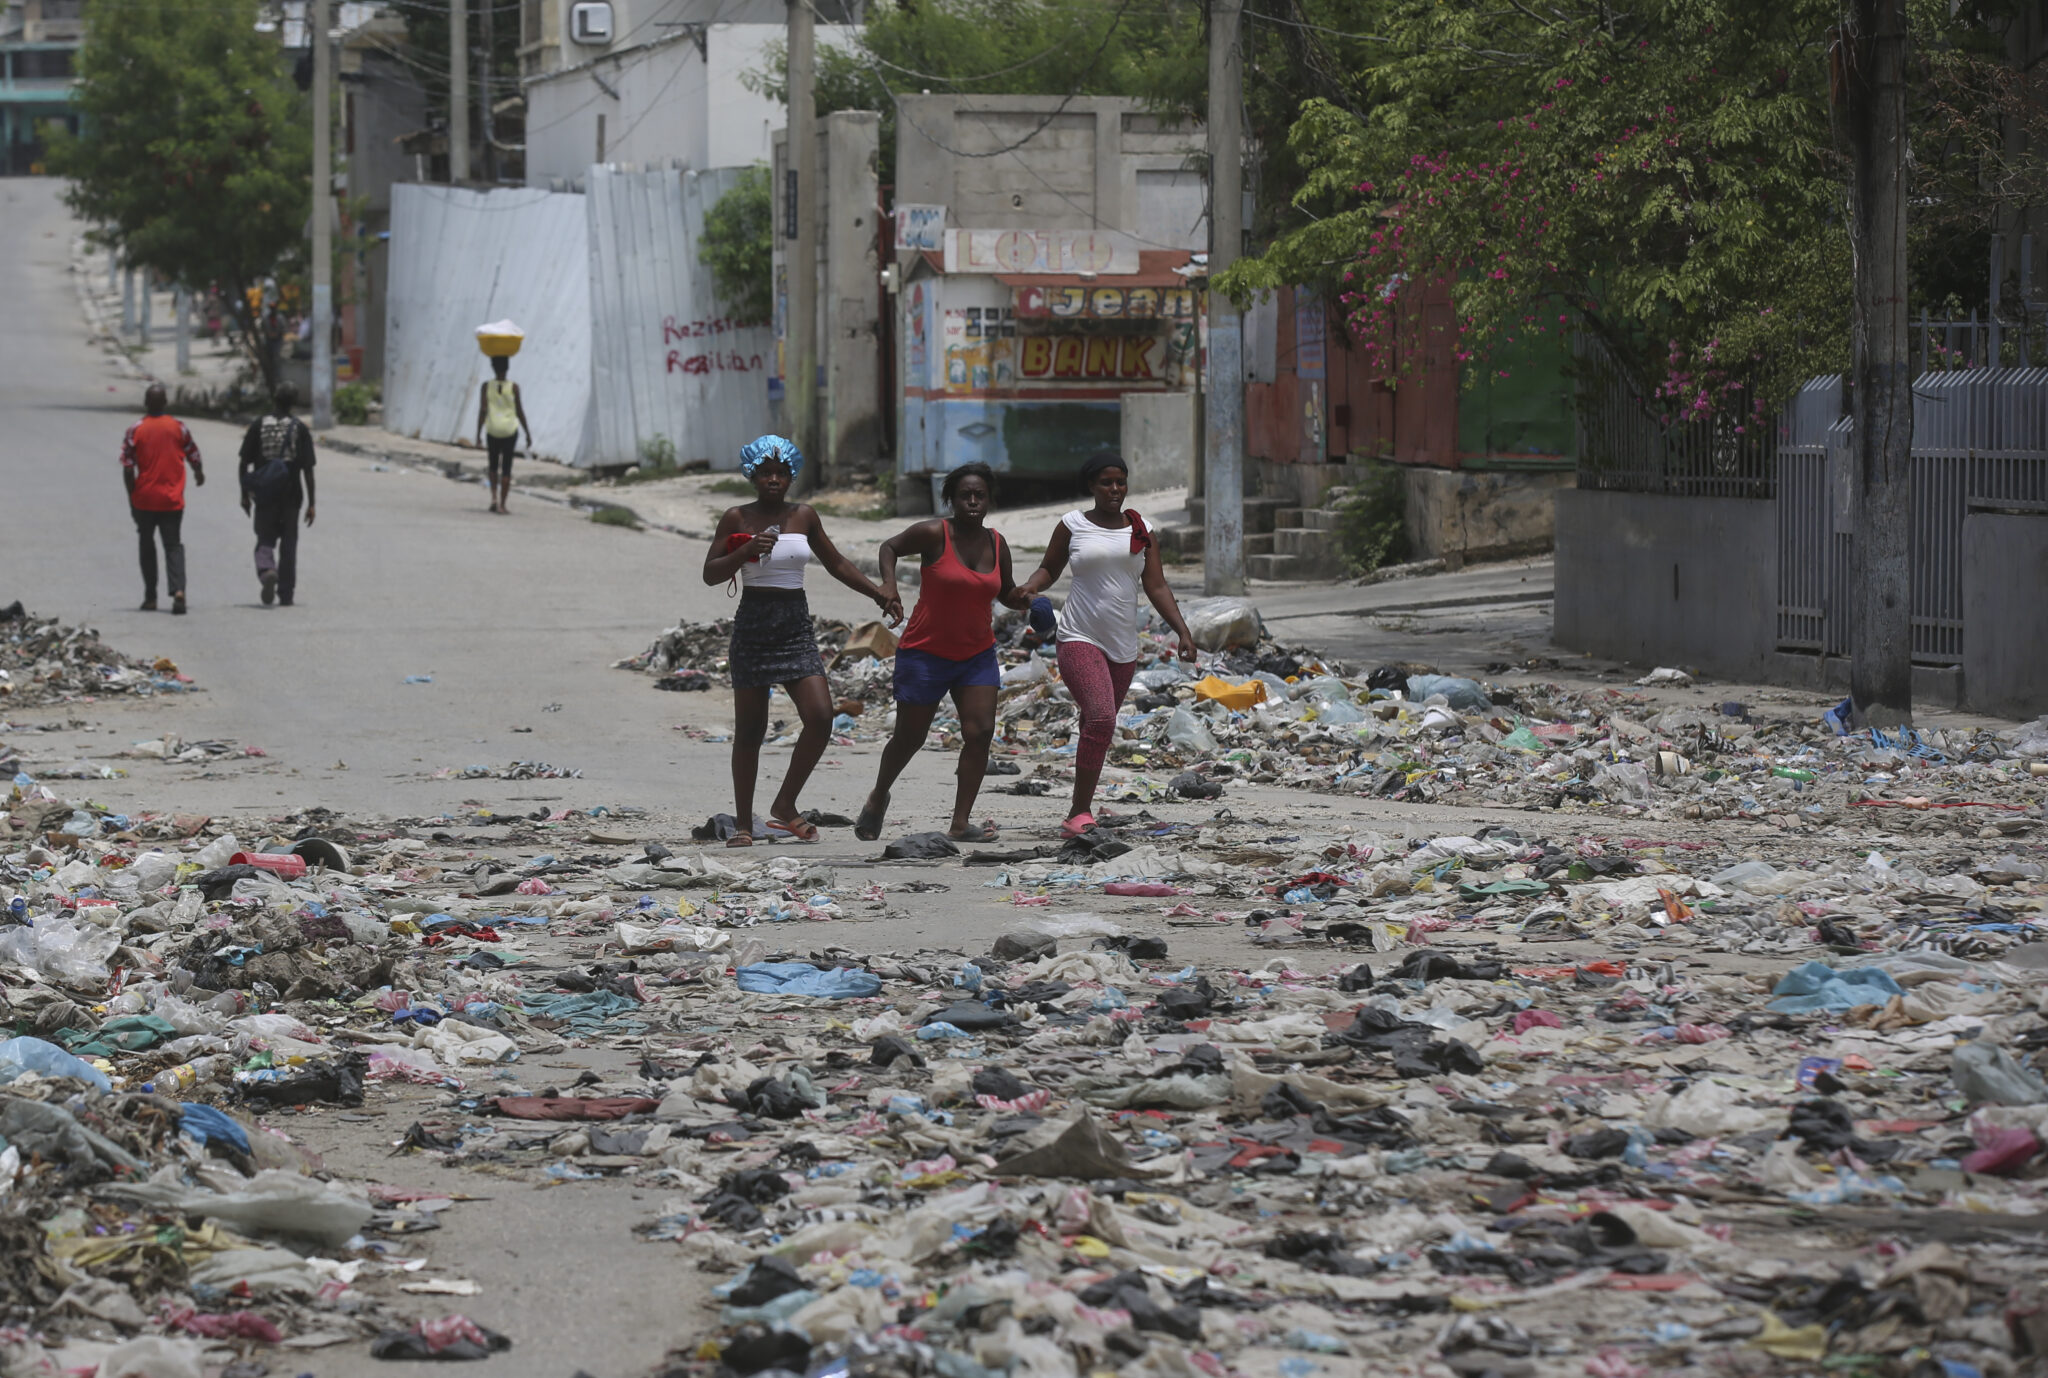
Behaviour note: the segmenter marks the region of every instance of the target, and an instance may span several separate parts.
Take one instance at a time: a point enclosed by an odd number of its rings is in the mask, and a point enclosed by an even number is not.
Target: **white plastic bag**
[[[300,1238],[329,1248],[343,1245],[369,1222],[373,1213],[369,1203],[329,1184],[280,1169],[268,1169],[245,1181],[236,1191],[221,1193],[164,1182],[137,1183],[121,1187],[120,1193],[161,1207],[215,1219],[244,1234]]]
[[[1209,651],[1218,651],[1235,647],[1255,647],[1263,634],[1263,626],[1255,605],[1246,598],[1219,597],[1191,600],[1181,604],[1182,613],[1198,648]]]
[[[1167,736],[1168,742],[1184,751],[1211,755],[1220,749],[1209,729],[1186,706],[1178,706],[1173,711],[1168,723]]]

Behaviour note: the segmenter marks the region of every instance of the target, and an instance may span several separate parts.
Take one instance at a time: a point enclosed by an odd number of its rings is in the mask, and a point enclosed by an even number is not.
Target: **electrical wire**
[[[1111,40],[1130,8],[1131,0],[1119,0],[1116,11],[1089,61],[1071,88],[1042,120],[1020,139],[1003,147],[987,151],[971,151],[954,148],[918,123],[904,112],[900,99],[860,42],[847,51],[865,65],[895,107],[898,118],[908,124],[933,145],[957,157],[972,158],[992,158],[1015,152],[1044,132],[1080,96],[1081,88],[1100,62]],[[802,0],[816,20],[818,16],[815,0]]]

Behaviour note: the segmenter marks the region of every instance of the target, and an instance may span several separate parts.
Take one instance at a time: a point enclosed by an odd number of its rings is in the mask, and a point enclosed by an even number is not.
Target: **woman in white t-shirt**
[[[1128,489],[1128,469],[1120,453],[1102,452],[1088,459],[1079,476],[1094,497],[1092,508],[1067,513],[1050,538],[1041,565],[1019,588],[1025,599],[1042,593],[1071,565],[1073,580],[1057,626],[1059,672],[1079,711],[1074,791],[1062,835],[1076,838],[1096,825],[1090,811],[1119,709],[1131,683],[1139,653],[1138,622],[1140,592],[1179,638],[1178,656],[1185,661],[1195,660],[1196,647],[1163,573],[1156,540],[1137,513],[1123,508]]]

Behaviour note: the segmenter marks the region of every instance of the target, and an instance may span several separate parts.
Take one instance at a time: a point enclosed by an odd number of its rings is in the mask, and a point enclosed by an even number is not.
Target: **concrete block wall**
[[[1549,550],[1554,542],[1557,498],[1575,487],[1576,475],[1568,470],[1512,471],[1447,470],[1412,466],[1406,472],[1406,526],[1413,559],[1445,559],[1453,568],[1470,561],[1510,558]]]
[[[1777,560],[1775,506],[1770,501],[1672,497],[1573,489],[1555,492],[1555,640],[1562,646],[1642,666],[1679,665],[1733,678],[1765,678],[1775,653]]]
[[[1847,694],[1850,661],[1777,649],[1777,510],[1771,500],[1691,498],[1572,489],[1556,493],[1555,641],[1561,646],[1638,666],[1672,665],[1720,676]],[[1963,663],[1959,666],[1916,665],[1913,674],[1915,701],[2022,719],[2048,714],[2048,602],[2039,593],[2048,583],[2048,515],[1977,512],[1966,517],[1963,529]]]

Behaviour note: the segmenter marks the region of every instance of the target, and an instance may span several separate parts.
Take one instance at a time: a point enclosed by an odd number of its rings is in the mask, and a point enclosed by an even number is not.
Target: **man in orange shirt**
[[[161,535],[174,615],[187,612],[185,559],[181,536],[185,488],[185,466],[189,463],[194,482],[201,487],[205,481],[200,452],[185,424],[165,414],[168,399],[162,384],[151,383],[145,394],[146,416],[127,429],[120,453],[122,472],[139,538],[139,557],[146,592],[141,611],[157,611],[158,563],[155,543]]]

